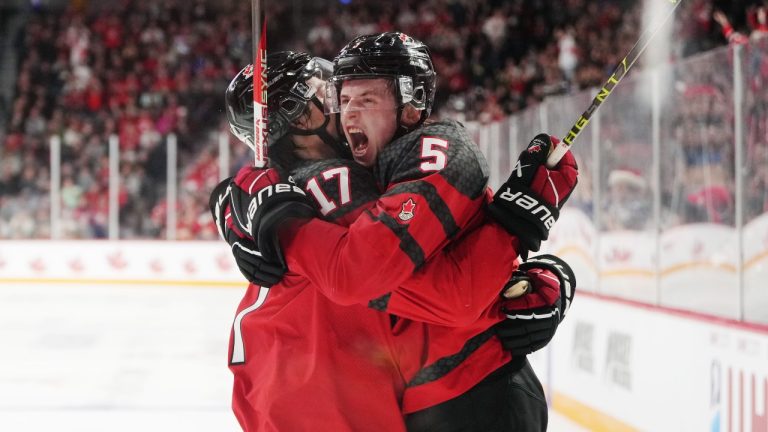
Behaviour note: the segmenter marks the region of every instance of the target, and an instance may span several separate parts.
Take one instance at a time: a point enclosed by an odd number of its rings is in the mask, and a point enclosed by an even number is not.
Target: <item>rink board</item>
[[[591,418],[581,419],[580,423],[592,430],[642,430],[665,431],[696,430],[722,431],[761,430],[768,428],[768,326],[747,325],[724,319],[717,319],[688,312],[650,306],[635,302],[583,293],[574,303],[571,313],[560,328],[549,351],[536,356],[534,366],[542,377],[547,378],[557,410],[559,397],[578,403],[593,413]],[[564,413],[575,420],[581,413],[572,411]],[[614,422],[612,427],[606,427],[606,420]]]

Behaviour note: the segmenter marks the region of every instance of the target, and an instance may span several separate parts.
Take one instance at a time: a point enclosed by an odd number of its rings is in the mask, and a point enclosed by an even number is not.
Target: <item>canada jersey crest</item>
[[[407,201],[402,204],[402,209],[398,216],[399,219],[403,221],[407,221],[411,220],[414,216],[414,212],[416,204],[411,197]]]

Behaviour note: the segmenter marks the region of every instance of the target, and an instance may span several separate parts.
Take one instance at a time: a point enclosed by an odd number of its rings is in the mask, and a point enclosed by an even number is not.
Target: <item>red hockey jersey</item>
[[[230,341],[230,368],[234,375],[233,410],[244,431],[310,431],[327,430],[352,432],[361,430],[404,431],[400,402],[405,385],[394,360],[389,316],[359,305],[342,306],[332,303],[299,275],[288,275],[281,283],[270,288],[250,285],[238,308]]]
[[[331,301],[304,276],[289,272],[281,282],[268,289],[251,284],[238,308],[230,339],[229,364],[234,375],[233,410],[244,431],[359,431],[364,430],[405,431],[400,404],[405,384],[396,363],[390,316],[370,309],[365,305],[340,305]],[[378,193],[372,180],[366,180],[365,187],[357,188],[344,208],[324,211],[327,218],[341,223],[350,209],[369,203]],[[342,162],[324,161],[310,164],[297,173],[299,181],[343,166]],[[317,185],[315,191],[334,197],[338,190],[337,182],[343,170],[335,170],[339,177],[330,176]],[[353,176],[345,175],[344,180],[364,184]]]
[[[501,319],[500,312],[492,307],[503,285],[516,266],[516,241],[494,225],[479,227],[480,233],[492,231],[494,240],[461,256],[466,260],[476,259],[478,274],[488,277],[484,284],[467,286],[445,297],[443,293],[461,287],[459,277],[468,275],[455,255],[438,253],[451,241],[481,223],[482,217],[479,213],[487,198],[487,167],[484,159],[459,123],[448,121],[429,125],[403,136],[383,149],[377,162],[375,173],[379,184],[386,185],[386,191],[373,206],[346,228],[315,219],[284,230],[282,241],[289,268],[313,281],[324,294],[339,304],[365,303],[372,298],[371,306],[403,317],[421,319],[425,321],[400,320],[395,326],[397,360],[406,382],[403,411],[409,413],[446,401],[463,393],[511,359],[494,336],[490,327]],[[430,259],[445,259],[448,265],[445,274],[417,271]],[[475,290],[480,291],[472,314],[462,315],[460,311],[470,309],[467,303],[445,304],[446,298],[456,300],[464,296],[475,296]],[[452,285],[440,285],[456,275]],[[432,304],[444,304],[446,309],[435,308]],[[454,320],[446,319],[452,312],[458,317]],[[457,250],[463,247],[459,241]]]
[[[420,328],[425,324],[415,322],[399,331],[409,343],[396,343],[390,315],[359,305],[338,305],[327,298],[303,276],[290,272],[281,283],[269,289],[251,285],[239,306],[230,341],[230,367],[234,374],[233,409],[244,430],[339,430],[404,430],[401,401],[407,384],[397,364],[416,353],[424,344],[417,337],[428,333]],[[487,298],[496,296],[511,271],[499,272],[478,271],[493,259],[502,257],[512,265],[515,257],[501,229],[489,224],[468,239],[438,255],[417,273],[402,292],[418,294],[402,297],[399,292],[392,294],[387,310],[398,315],[422,317],[427,321],[450,324],[472,321],[487,308]],[[327,217],[343,225],[354,219],[379,194],[370,174],[348,161],[322,161],[294,174],[301,183],[323,193],[327,203],[345,203],[325,212]],[[490,287],[480,299],[480,290],[467,290],[462,294],[447,288],[445,283]],[[486,253],[473,254],[463,248],[477,250],[479,244]],[[442,291],[439,295],[430,295],[429,290],[435,287]],[[502,249],[501,255],[491,251]],[[423,302],[418,295],[426,296]]]

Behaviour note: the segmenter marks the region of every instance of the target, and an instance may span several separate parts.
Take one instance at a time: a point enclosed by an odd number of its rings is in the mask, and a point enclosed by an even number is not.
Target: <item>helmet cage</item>
[[[332,72],[332,63],[325,59],[316,57],[310,60],[303,69],[295,82],[287,92],[280,92],[270,97],[277,97],[281,98],[276,108],[269,112],[268,122],[269,136],[269,144],[275,143],[281,138],[291,132],[291,125],[305,113],[309,102],[313,102],[318,106],[322,106],[322,102],[317,98],[318,91],[321,87],[320,83],[329,79]],[[312,82],[315,78],[320,81],[316,83]],[[275,79],[282,79],[281,75]]]
[[[269,131],[269,142],[274,143],[282,137],[288,134],[292,123],[299,119],[306,111],[308,103],[315,97],[316,89],[308,85],[304,82],[296,82],[288,93],[283,96],[279,103],[277,111],[273,113],[269,113],[268,125]]]

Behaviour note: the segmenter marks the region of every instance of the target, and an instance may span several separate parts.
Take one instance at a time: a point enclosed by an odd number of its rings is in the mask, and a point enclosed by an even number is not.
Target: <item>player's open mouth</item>
[[[362,156],[366,153],[368,146],[368,139],[366,135],[360,128],[355,127],[351,127],[347,129],[347,134],[349,138],[349,143],[352,150],[353,156]]]

